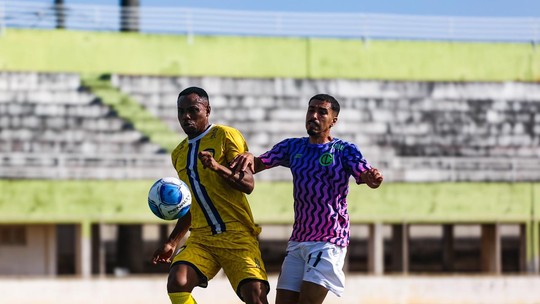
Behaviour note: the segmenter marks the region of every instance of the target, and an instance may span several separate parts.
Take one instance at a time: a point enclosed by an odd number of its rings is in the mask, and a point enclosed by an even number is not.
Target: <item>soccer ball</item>
[[[151,210],[157,217],[166,220],[173,220],[181,218],[189,211],[191,204],[191,194],[187,185],[179,179],[174,177],[166,177],[158,180],[151,186],[148,195],[148,203]]]

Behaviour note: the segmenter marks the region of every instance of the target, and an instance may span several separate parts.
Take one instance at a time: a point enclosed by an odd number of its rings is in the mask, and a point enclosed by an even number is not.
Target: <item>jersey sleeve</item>
[[[171,153],[171,159],[173,167],[174,168],[176,168],[176,158],[177,160],[176,155],[176,153],[172,152],[174,153]]]
[[[225,132],[224,148],[224,152],[227,163],[230,163],[237,155],[248,151],[248,147],[246,142],[243,136],[240,131],[231,128]]]
[[[354,178],[357,184],[364,183],[361,178],[361,174],[367,170],[371,169],[371,166],[364,157],[356,145],[352,144],[348,144],[344,150],[344,155],[343,153],[344,160],[344,164],[346,169]]]
[[[177,160],[178,160],[178,156],[180,152],[179,152],[183,145],[184,145],[187,143],[187,139],[184,139],[181,143],[177,145],[171,154],[171,159],[173,167],[176,168]]]
[[[266,167],[267,169],[278,166],[290,167],[289,146],[291,139],[285,139],[277,144],[270,150],[260,155],[259,158]]]

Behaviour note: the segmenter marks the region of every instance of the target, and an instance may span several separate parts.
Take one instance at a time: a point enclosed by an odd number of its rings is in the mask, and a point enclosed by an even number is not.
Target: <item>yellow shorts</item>
[[[208,283],[218,272],[222,267],[232,287],[240,298],[240,287],[243,282],[249,280],[257,280],[262,282],[267,285],[267,290],[269,290],[269,285],[265,268],[262,259],[258,241],[255,236],[248,232],[236,231],[228,231],[220,234],[212,235],[196,236],[192,234],[174,258],[171,265],[180,264],[187,264],[193,266],[204,281],[198,286],[207,287]]]

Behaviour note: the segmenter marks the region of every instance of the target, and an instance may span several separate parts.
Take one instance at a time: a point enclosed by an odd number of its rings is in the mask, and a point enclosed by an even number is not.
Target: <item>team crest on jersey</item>
[[[328,166],[332,164],[334,159],[334,158],[333,154],[327,152],[327,153],[322,154],[319,159],[319,161],[320,165],[324,166]]]
[[[342,144],[337,144],[333,145],[333,148],[337,150],[341,151],[343,150],[345,146]]]
[[[210,139],[215,139],[216,137],[217,132],[217,128],[213,128],[210,135]]]

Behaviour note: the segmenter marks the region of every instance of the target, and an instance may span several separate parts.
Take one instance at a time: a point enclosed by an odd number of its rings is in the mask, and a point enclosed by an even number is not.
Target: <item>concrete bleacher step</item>
[[[54,117],[59,116],[99,117],[106,117],[111,113],[111,109],[101,105],[92,104],[86,105],[46,104],[32,103],[2,103],[0,106],[0,115],[5,116],[32,116],[36,117],[46,116],[50,116]]]
[[[58,151],[64,149],[76,151],[75,146],[84,147],[84,151],[101,151],[110,143],[110,151],[142,151],[159,154],[164,149],[147,141],[149,136],[137,135],[138,128],[157,131],[143,121],[129,122],[119,117],[138,109],[136,105],[126,112],[120,113],[116,105],[131,98],[147,109],[144,115],[159,117],[170,137],[154,131],[154,138],[172,138],[172,142],[179,142],[182,133],[176,119],[176,96],[181,89],[193,85],[205,87],[211,96],[212,122],[231,125],[242,131],[252,151],[260,154],[285,137],[306,136],[303,120],[308,99],[314,94],[322,92],[334,94],[343,105],[339,120],[333,131],[334,136],[357,143],[369,159],[406,180],[464,180],[485,178],[491,180],[529,180],[537,175],[526,167],[536,168],[534,159],[539,157],[540,118],[535,113],[540,113],[540,88],[539,84],[514,82],[493,83],[413,82],[333,79],[323,80],[266,78],[262,79],[249,79],[225,77],[173,77],[112,75],[109,84],[97,87],[108,90],[100,99],[81,86],[82,80],[75,74],[46,75],[39,73],[0,73],[0,140],[3,144],[2,151],[9,149]],[[512,158],[512,168],[518,168],[517,163],[522,160],[526,165],[521,171],[510,174],[503,173],[507,162],[478,162],[478,158],[493,160],[505,157]],[[462,158],[463,164],[459,169],[440,159]],[[423,159],[400,167],[398,159]],[[44,141],[31,144],[33,134],[39,134]],[[86,142],[77,141],[77,136],[83,136]]]
[[[65,90],[70,91],[75,91],[80,88],[81,81],[79,75],[75,73],[50,73],[28,72],[12,72],[0,71],[0,90],[5,89],[12,91],[30,91],[39,90],[46,91],[50,90],[59,91]]]
[[[87,92],[81,91],[70,91],[64,90],[54,91],[54,89],[48,88],[46,89],[41,89],[32,91],[30,90],[18,90],[14,91],[12,90],[0,89],[0,103],[26,103],[49,104],[89,104],[95,97]]]
[[[173,77],[113,75],[112,82],[121,90],[130,94],[143,106],[166,122],[171,129],[177,124],[175,120],[176,95],[187,86],[201,86],[208,91],[213,109],[211,119],[215,123],[228,124],[242,131],[252,151],[258,153],[266,151],[279,141],[287,137],[306,136],[304,122],[306,107],[309,98],[318,93],[331,93],[342,103],[339,120],[333,130],[333,136],[357,143],[369,160],[395,175],[394,181],[511,180],[530,180],[538,175],[532,170],[524,170],[524,174],[504,172],[505,167],[516,168],[516,159],[528,163],[534,168],[534,159],[540,157],[540,116],[535,114],[540,112],[540,85],[533,83],[509,82],[436,82],[339,79],[302,79],[268,78],[254,79],[223,77]],[[269,172],[264,175],[274,180],[277,175]],[[414,163],[400,165],[402,158]],[[456,158],[462,165],[458,168]],[[478,160],[485,157],[484,163]]]
[[[114,153],[86,154],[54,153],[49,154],[45,153],[5,153],[0,150],[0,168],[2,168],[2,176],[7,176],[13,178],[64,179],[150,179],[159,178],[165,176],[174,176],[174,170],[170,165],[170,157],[167,153],[155,154],[127,153]]]
[[[160,177],[160,173],[170,171],[170,157],[162,146],[150,141],[148,136],[135,129],[133,123],[119,116],[116,109],[109,106],[83,86],[79,74],[61,73],[0,72],[0,178],[103,178],[107,179],[124,178],[149,178]]]

